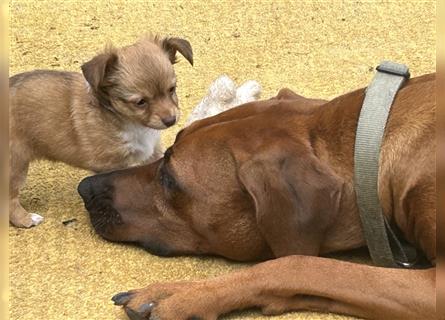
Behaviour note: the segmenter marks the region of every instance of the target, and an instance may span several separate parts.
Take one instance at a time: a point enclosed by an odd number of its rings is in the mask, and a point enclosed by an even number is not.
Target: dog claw
[[[142,315],[139,313],[130,308],[124,307],[126,308],[124,308],[127,315],[130,320],[142,320],[144,319]]]
[[[153,309],[155,305],[155,303],[153,302],[144,304],[139,308],[138,312],[141,314],[145,316],[150,313]]]
[[[131,293],[127,292],[122,292],[113,296],[111,299],[114,303],[116,305],[123,305],[129,302],[129,301],[131,297]]]

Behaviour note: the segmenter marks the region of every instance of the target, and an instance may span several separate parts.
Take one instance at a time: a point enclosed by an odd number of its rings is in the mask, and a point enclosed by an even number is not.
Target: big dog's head
[[[314,155],[307,137],[307,129],[298,122],[311,116],[306,109],[298,111],[294,104],[274,99],[267,101],[250,103],[217,116],[197,122],[179,133],[174,144],[166,151],[163,159],[149,165],[94,176],[84,179],[79,186],[79,191],[90,214],[92,224],[97,232],[108,240],[138,243],[151,252],[158,255],[203,254],[214,254],[237,260],[253,260],[293,254],[317,254],[323,241],[324,233],[332,221],[334,209],[338,204],[339,182],[330,170]]]

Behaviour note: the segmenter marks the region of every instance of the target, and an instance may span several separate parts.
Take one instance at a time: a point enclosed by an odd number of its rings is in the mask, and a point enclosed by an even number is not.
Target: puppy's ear
[[[303,255],[318,255],[326,230],[329,226],[339,205],[341,183],[310,151],[302,155],[284,151],[286,147],[275,146],[256,155],[241,166],[239,172],[240,180],[253,200],[255,206],[257,223],[261,233],[276,257],[298,254]]]
[[[162,48],[166,51],[172,64],[177,63],[176,54],[177,51],[181,53],[187,60],[192,66],[193,64],[193,53],[192,48],[189,42],[186,40],[179,38],[166,38],[162,40],[161,44]]]
[[[100,54],[96,56],[91,60],[82,65],[81,67],[83,75],[94,91],[98,92],[102,87],[106,86],[106,81],[111,72],[117,63],[118,59],[116,52],[110,49],[105,52]]]

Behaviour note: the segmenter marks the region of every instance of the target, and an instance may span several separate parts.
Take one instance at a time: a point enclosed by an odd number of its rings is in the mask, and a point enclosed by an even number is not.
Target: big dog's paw
[[[133,290],[116,294],[112,299],[115,304],[123,307],[130,320],[216,320],[217,316],[211,307],[210,301],[206,301],[209,295],[205,294],[205,286],[195,282],[177,282],[179,283],[154,284],[142,289]]]

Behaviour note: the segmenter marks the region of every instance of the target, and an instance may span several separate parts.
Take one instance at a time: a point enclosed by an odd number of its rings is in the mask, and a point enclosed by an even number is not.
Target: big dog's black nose
[[[110,226],[115,226],[123,223],[119,213],[114,207],[113,202],[114,189],[113,184],[113,178],[114,174],[111,172],[96,175],[88,177],[82,180],[78,186],[78,192],[84,201],[85,207],[89,213],[91,222],[96,231],[101,235],[105,237],[110,231]]]
[[[85,202],[89,202],[91,199],[93,195],[92,188],[92,180],[95,178],[93,177],[87,177],[82,180],[78,186],[77,191],[78,189],[78,192],[84,201]]]
[[[111,184],[112,184],[111,179],[112,173],[103,173],[105,174],[100,174],[88,177],[83,179],[78,186],[78,192],[87,205],[94,197],[99,196],[102,198],[107,198],[110,194],[112,189]]]

